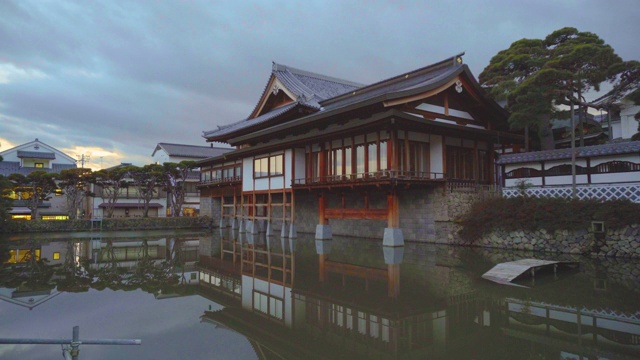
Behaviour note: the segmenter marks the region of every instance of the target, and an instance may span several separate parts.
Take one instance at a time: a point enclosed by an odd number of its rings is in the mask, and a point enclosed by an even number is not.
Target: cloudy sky
[[[542,38],[557,29],[568,26],[596,33],[615,49],[624,60],[639,60],[640,8],[638,0],[531,0],[327,1],[282,2],[270,1],[92,1],[0,0],[0,152],[36,138],[73,156],[84,154],[92,156],[90,166],[96,169],[126,162],[142,165],[150,162],[150,156],[158,142],[208,145],[202,137],[202,132],[246,117],[254,107],[270,75],[272,61],[311,71],[364,83],[370,83],[429,64],[464,51],[464,60],[477,77],[496,53],[520,38]]]

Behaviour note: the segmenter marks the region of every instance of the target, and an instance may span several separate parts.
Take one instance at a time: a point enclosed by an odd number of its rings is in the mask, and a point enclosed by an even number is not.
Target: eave
[[[333,139],[339,136],[348,136],[352,134],[359,134],[368,130],[383,129],[403,129],[421,131],[427,131],[435,135],[454,136],[466,135],[467,138],[474,138],[494,142],[524,143],[524,136],[516,134],[494,130],[479,129],[444,123],[432,120],[426,120],[421,117],[405,113],[396,109],[389,109],[363,119],[354,119],[339,127],[329,129],[323,126],[321,130],[317,127],[299,135],[288,136],[279,141],[275,141],[229,152],[221,156],[200,161],[196,164],[205,165],[225,161],[229,161],[240,158],[289,148],[302,147],[311,140],[320,142]]]

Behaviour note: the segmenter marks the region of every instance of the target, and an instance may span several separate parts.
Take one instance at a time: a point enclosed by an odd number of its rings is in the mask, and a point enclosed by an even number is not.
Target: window
[[[66,215],[43,215],[42,218],[42,220],[68,220],[70,216]]]
[[[63,194],[62,189],[58,188],[55,191],[55,196],[62,196]]]
[[[254,178],[268,177],[275,176],[283,176],[283,171],[284,155],[282,154],[267,157],[259,158],[254,159]]]
[[[409,176],[419,176],[423,173],[429,171],[429,144],[411,141],[410,140],[408,152],[405,149],[405,142],[399,142],[400,170],[410,172]]]
[[[44,168],[44,163],[35,163],[34,166],[36,168]]]
[[[60,252],[54,252],[53,255],[53,260],[59,260],[60,258]]]
[[[282,176],[283,174],[283,158],[284,158],[282,154],[278,155],[269,157],[269,176]]]

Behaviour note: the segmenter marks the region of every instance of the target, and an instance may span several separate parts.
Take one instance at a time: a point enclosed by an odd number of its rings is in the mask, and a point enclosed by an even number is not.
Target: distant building
[[[120,189],[120,196],[114,206],[112,218],[142,217],[144,214],[144,206],[143,202],[140,198],[137,187],[133,183],[133,179],[127,176],[124,180],[130,183],[130,185]],[[89,199],[92,201],[91,210],[91,217],[96,218],[103,218],[107,217],[107,200],[109,196],[101,186],[93,184],[93,193],[96,195]],[[157,191],[149,204],[148,217],[165,217],[167,205],[167,193],[158,186]],[[122,163],[116,166],[104,170],[112,170],[122,167],[131,166],[131,163]]]
[[[576,149],[576,188],[577,196],[582,199],[593,198],[606,200],[617,199],[627,199],[640,204],[640,141],[619,141],[606,144],[581,147]],[[505,197],[521,196],[522,188],[519,184],[523,182],[527,184],[526,191],[530,196],[541,197],[570,197],[572,193],[572,169],[571,160],[572,156],[571,149],[558,149],[553,150],[501,155],[497,162],[501,170],[503,193]]]
[[[182,161],[195,161],[202,160],[207,158],[220,156],[234,149],[227,147],[222,147],[204,146],[200,146],[166,143],[158,143],[152,154],[152,159],[154,163],[159,164],[170,162],[178,163]],[[195,216],[199,214],[200,206],[200,193],[197,186],[200,181],[200,175],[199,168],[197,168],[189,174],[186,185],[187,190],[182,210],[184,216]]]
[[[35,140],[1,152],[0,155],[4,160],[0,162],[0,175],[21,174],[25,176],[32,172],[40,170],[48,172],[60,173],[63,170],[76,168],[76,160],[72,157],[53,147],[44,143],[36,138]],[[40,204],[38,212],[39,217],[44,220],[53,220],[68,219],[68,214],[66,200],[65,196],[60,193],[56,193],[50,200]],[[26,199],[21,199],[18,194],[13,194],[14,201],[12,210],[10,210],[13,219],[31,219],[31,211],[27,206]]]

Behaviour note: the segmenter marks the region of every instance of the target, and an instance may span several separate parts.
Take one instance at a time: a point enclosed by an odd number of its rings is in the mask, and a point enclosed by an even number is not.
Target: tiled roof
[[[231,148],[225,148],[205,146],[186,145],[182,144],[162,143],[158,143],[154,153],[160,148],[164,149],[166,153],[170,156],[193,158],[196,159],[200,159],[218,156],[232,150]]]
[[[231,133],[242,129],[260,124],[284,114],[290,111],[298,106],[300,104],[298,102],[294,102],[284,106],[274,109],[253,119],[247,120],[246,119],[229,125],[223,126],[218,126],[218,129],[205,132],[203,132],[203,136],[206,137],[213,135],[220,136]]]
[[[356,90],[350,94],[346,94],[321,102],[321,105],[328,110],[364,101],[373,98],[384,95],[388,98],[394,98],[416,90],[425,91],[439,86],[465,70],[467,67],[460,62],[456,61],[462,54],[455,56],[422,68],[387,79],[381,81]]]
[[[18,150],[17,153],[17,157],[22,158],[27,158],[46,159],[56,159],[55,153],[51,152],[46,152],[26,151]]]
[[[273,119],[290,111],[299,106],[304,106],[316,111],[320,109],[320,101],[352,91],[363,86],[362,84],[306,71],[294,68],[281,64],[273,63],[272,71],[272,75],[279,80],[285,88],[297,97],[294,102],[270,111],[252,119],[248,118],[232,124],[224,126],[218,126],[218,129],[207,131],[203,131],[203,137],[216,136],[221,136],[232,133],[235,131],[258,125],[266,121]],[[263,93],[270,90],[265,87]],[[260,104],[256,104],[255,111]],[[266,86],[271,82],[269,81]]]
[[[571,148],[560,149],[532,152],[508,154],[500,156],[497,162],[499,164],[505,164],[535,162],[567,159],[571,159]],[[632,153],[640,153],[640,141],[630,141],[628,142],[609,143],[607,144],[581,147],[576,149],[576,157],[580,158],[613,155]]]
[[[319,102],[354,90],[363,87],[364,85],[349,81],[306,71],[279,64],[274,63],[272,74],[290,91],[294,93],[298,97],[298,101],[304,104],[318,108],[320,107]]]

